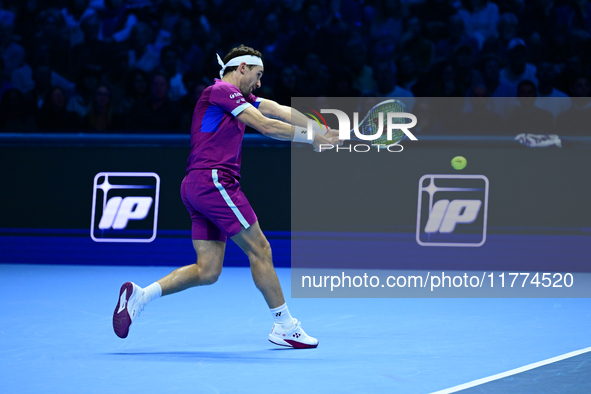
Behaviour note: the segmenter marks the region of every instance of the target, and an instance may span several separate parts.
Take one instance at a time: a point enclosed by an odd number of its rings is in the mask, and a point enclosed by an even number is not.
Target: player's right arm
[[[237,119],[243,123],[259,131],[264,135],[274,139],[290,141],[294,140],[295,133],[297,132],[296,127],[279,120],[268,118],[261,113],[258,109],[253,106],[251,106],[244,109],[241,113],[237,115]],[[313,146],[317,150],[321,144],[328,144],[332,145],[338,141],[333,138],[328,138],[318,133],[316,133],[314,137]]]

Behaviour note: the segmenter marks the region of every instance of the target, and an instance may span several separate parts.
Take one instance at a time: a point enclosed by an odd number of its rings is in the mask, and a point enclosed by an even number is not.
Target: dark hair
[[[591,82],[591,78],[589,75],[582,73],[574,73],[574,74],[568,77],[567,76],[569,94],[573,97],[577,97],[579,96],[575,96],[574,91],[575,86],[577,82],[578,81],[582,79],[587,80],[587,82]]]
[[[591,82],[591,78],[588,74],[582,73],[576,73],[571,76],[570,83],[571,88],[579,79],[585,79],[590,82]]]
[[[179,32],[184,23],[189,23],[191,30],[194,31],[195,29],[193,23],[189,18],[185,17],[180,17],[175,23],[173,26],[173,30],[172,34],[173,38],[173,42],[176,42],[176,38],[177,40],[179,36]]]
[[[86,7],[80,10],[75,7],[76,5],[76,0],[68,0],[66,6],[68,12],[72,14],[76,19],[79,19],[83,14],[89,3],[89,0],[86,0]]]
[[[16,119],[25,120],[27,116],[28,108],[26,97],[18,88],[12,88],[5,91],[1,96],[0,111],[0,127],[4,127],[6,122],[7,121]]]
[[[170,75],[163,70],[159,69],[157,69],[151,73],[150,79],[150,83],[153,83],[156,77],[159,76],[163,77],[167,82],[170,86],[170,79],[171,79]]]
[[[97,121],[98,117],[96,110],[96,96],[99,90],[102,86],[108,90],[109,98],[109,103],[107,109],[107,123],[104,128],[109,129],[112,124],[113,112],[113,101],[111,97],[111,88],[106,84],[100,83],[95,90],[92,99],[90,109],[87,120],[87,126],[89,126],[94,130],[99,130]]]
[[[51,112],[52,110],[52,106],[53,104],[51,100],[51,97],[55,91],[60,90],[64,96],[65,101],[64,106],[61,110],[61,111],[65,111],[66,110],[67,100],[67,95],[66,91],[63,87],[55,85],[54,85],[45,94],[43,103],[41,106],[40,111],[43,112]]]
[[[500,66],[500,62],[497,55],[491,52],[486,52],[488,53],[481,54],[480,58],[478,62],[480,71],[481,70],[485,68],[486,63],[487,63],[492,60],[497,62]]]
[[[525,85],[532,87],[537,94],[537,89],[535,84],[532,81],[528,80],[523,80],[517,84],[517,91],[519,91],[522,86],[527,86]]]
[[[134,68],[129,71],[127,75],[125,84],[126,88],[126,96],[132,97],[136,94],[134,85],[135,77],[139,75],[146,81],[146,86],[148,87],[150,83],[150,74],[143,70],[138,68]]]
[[[250,47],[243,45],[234,48],[230,50],[228,54],[223,59],[224,64],[226,64],[232,59],[241,56],[245,55],[249,55],[256,56],[260,58],[264,61],[262,53]],[[239,67],[237,66],[227,67],[224,71],[224,75],[234,71]],[[255,67],[254,65],[247,65],[251,69]]]
[[[84,87],[85,78],[93,76],[97,79],[97,84],[100,80],[101,76],[101,72],[93,66],[87,65],[81,70],[76,79],[76,89],[80,89]]]
[[[526,103],[533,105],[533,101],[530,100],[533,99],[535,100],[535,98],[538,97],[538,91],[536,86],[532,81],[528,80],[524,80],[520,82],[519,82],[516,88],[516,97],[521,98],[527,98],[531,99]],[[528,86],[532,88],[534,96],[531,96],[523,95],[522,90],[523,88]]]
[[[161,49],[160,54],[161,58],[165,56],[164,55],[171,52],[177,54],[175,55],[180,56],[179,50],[174,46],[172,45],[169,45],[165,46]]]
[[[114,9],[113,2],[112,0],[104,0],[104,4],[106,8],[110,9]],[[121,3],[123,4],[126,2]]]

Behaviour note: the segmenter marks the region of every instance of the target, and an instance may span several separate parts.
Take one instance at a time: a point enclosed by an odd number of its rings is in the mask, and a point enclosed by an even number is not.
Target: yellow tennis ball
[[[451,160],[451,164],[453,168],[457,170],[461,170],[465,168],[467,164],[467,160],[462,156],[456,156]]]

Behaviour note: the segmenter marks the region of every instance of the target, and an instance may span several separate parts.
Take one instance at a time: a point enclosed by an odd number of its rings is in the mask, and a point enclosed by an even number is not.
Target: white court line
[[[492,381],[497,380],[513,375],[530,370],[546,365],[583,354],[591,351],[591,347],[586,348],[568,353],[555,357],[521,367],[491,376],[476,380],[446,389],[430,393],[433,394],[445,394],[452,393],[469,388],[484,384]]]

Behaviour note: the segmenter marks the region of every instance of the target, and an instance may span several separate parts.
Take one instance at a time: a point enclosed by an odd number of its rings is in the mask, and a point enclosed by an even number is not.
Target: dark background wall
[[[588,201],[591,194],[591,181],[586,171],[591,165],[588,142],[565,143],[563,148],[526,148],[511,140],[442,140],[425,138],[414,145],[406,141],[403,153],[373,157],[345,152],[317,154],[307,147],[290,149],[288,145],[270,146],[247,144],[243,149],[242,187],[255,210],[273,248],[276,266],[290,266],[291,260],[290,231],[377,232],[401,234],[410,249],[397,249],[396,256],[426,254],[425,261],[444,264],[442,248],[425,248],[417,245],[415,240],[418,181],[424,174],[480,174],[488,177],[490,184],[487,230],[490,238],[482,248],[445,249],[450,259],[470,263],[483,260],[480,254],[495,256],[505,253],[520,262],[539,264],[540,259],[585,270],[587,265],[591,215]],[[65,264],[127,264],[180,266],[193,262],[195,257],[190,241],[190,219],[180,199],[179,187],[184,175],[188,149],[181,144],[142,143],[141,146],[76,143],[70,140],[67,144],[4,143],[0,148],[0,263]],[[95,174],[106,171],[121,172],[125,171],[156,172],[161,180],[158,237],[152,243],[96,243],[90,237],[93,182]],[[372,202],[379,210],[360,209],[350,198],[350,194],[365,191],[378,200]],[[247,265],[248,261],[238,247],[228,241],[226,265]],[[449,162],[456,154],[468,158],[468,166],[462,171],[454,171]],[[352,225],[369,215],[372,226],[359,229]],[[493,263],[515,264],[503,255]],[[376,192],[376,185],[381,185],[383,193]],[[403,261],[417,262],[409,257]]]
[[[591,184],[587,169],[591,168],[591,156],[588,148],[525,148],[516,143],[508,143],[504,146],[476,143],[471,146],[454,145],[443,141],[425,147],[421,140],[417,142],[405,142],[405,151],[398,153],[385,153],[373,151],[368,153],[330,152],[319,154],[305,150],[294,150],[292,156],[292,195],[293,217],[292,228],[296,231],[356,231],[354,222],[388,232],[412,232],[416,229],[418,181],[425,174],[468,174],[485,175],[490,181],[488,227],[489,231],[499,233],[540,233],[585,233],[591,230],[591,210],[590,206]],[[469,163],[465,169],[457,171],[450,166],[451,159],[459,155],[465,156]],[[315,200],[321,199],[322,204],[312,204],[304,198],[307,191],[314,191]],[[311,230],[312,222],[316,228]]]
[[[155,172],[161,177],[160,207],[158,226],[159,230],[190,230],[191,225],[189,216],[180,198],[180,185],[183,179],[189,150],[184,147],[81,147],[73,146],[61,147],[14,146],[0,148],[0,180],[1,188],[0,199],[3,212],[0,218],[0,228],[33,229],[89,229],[90,225],[94,176],[100,172]],[[245,147],[243,151],[242,188],[255,210],[264,229],[278,231],[288,231],[290,226],[290,149],[283,148]]]
[[[368,214],[367,210],[352,206],[347,196],[355,191],[383,187],[384,193],[371,193],[375,205],[383,207],[384,212],[395,212],[395,224],[403,231],[412,231],[415,224],[418,180],[423,174],[484,174],[490,179],[489,230],[500,232],[526,228],[530,231],[582,231],[591,227],[591,210],[588,205],[591,183],[585,169],[591,167],[591,156],[584,144],[574,148],[527,149],[518,145],[492,146],[487,145],[458,147],[418,142],[416,147],[407,143],[403,153],[368,154],[341,152],[316,153],[306,149],[291,150],[283,147],[244,146],[241,185],[266,231],[287,231],[291,230],[292,183],[295,192],[304,195],[294,203],[294,212],[299,212],[293,223],[297,231],[298,223],[308,223],[312,217],[321,218],[314,221],[333,228],[339,217],[354,218]],[[0,218],[0,229],[90,229],[93,180],[98,172],[156,172],[161,178],[158,230],[190,230],[190,219],[180,198],[180,185],[185,174],[185,166],[188,148],[172,146],[136,147],[90,146],[1,146],[0,151],[0,203],[4,210]],[[455,155],[464,155],[468,160],[467,169],[460,171],[453,170],[449,162]],[[375,223],[379,225],[379,218],[388,215],[377,215]],[[303,203],[310,209],[299,209]]]

